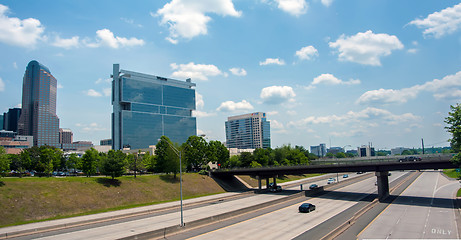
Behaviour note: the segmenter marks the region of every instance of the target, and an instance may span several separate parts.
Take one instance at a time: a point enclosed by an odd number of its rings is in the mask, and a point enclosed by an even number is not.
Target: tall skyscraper
[[[59,142],[59,119],[56,113],[57,85],[57,81],[53,76],[48,68],[34,60],[30,62],[26,68],[23,80],[22,110],[18,125],[18,129],[19,135],[26,135],[33,136],[34,146],[39,146],[46,145],[60,147]]]
[[[186,141],[189,136],[196,135],[196,118],[192,116],[192,111],[195,110],[195,83],[191,83],[190,79],[182,81],[124,70],[120,70],[119,64],[114,64],[112,78],[112,103],[113,107],[112,122],[112,129],[113,149],[121,149],[128,146],[133,149],[146,148],[157,143],[159,138],[163,135],[167,136],[171,141],[181,144]]]
[[[226,134],[226,141],[227,147],[232,148],[244,149],[269,148],[271,147],[270,130],[270,121],[266,121],[266,114],[261,112],[257,112],[253,113],[228,117],[228,121],[225,122]]]

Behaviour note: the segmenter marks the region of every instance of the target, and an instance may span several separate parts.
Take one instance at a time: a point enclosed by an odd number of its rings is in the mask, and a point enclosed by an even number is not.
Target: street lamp
[[[173,146],[169,141],[164,141],[168,143],[168,144],[179,158],[180,162],[179,165],[180,163],[180,208],[181,220],[180,227],[182,227],[184,226],[183,215],[183,202],[182,185],[182,166],[181,151],[180,151]],[[158,139],[158,141],[161,141],[161,139]]]

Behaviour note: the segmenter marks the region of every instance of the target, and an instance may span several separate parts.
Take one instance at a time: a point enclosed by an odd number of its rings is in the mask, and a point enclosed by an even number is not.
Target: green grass
[[[456,169],[444,169],[443,172],[445,175],[451,178],[459,179],[460,177],[460,173],[456,172]]]
[[[120,177],[114,181],[104,177],[71,177],[57,178],[53,177],[47,178],[30,177],[24,178],[0,178],[0,217],[0,227],[61,218],[104,212],[179,200],[179,176],[175,179],[170,175],[143,175],[136,178],[129,176]],[[197,174],[188,173],[183,175],[183,195],[185,199],[220,193],[225,191],[209,177]]]
[[[461,187],[457,192],[457,197],[461,197]]]

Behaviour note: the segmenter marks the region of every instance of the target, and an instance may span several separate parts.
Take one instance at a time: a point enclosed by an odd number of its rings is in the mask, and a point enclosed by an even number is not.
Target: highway
[[[154,230],[159,230],[179,224],[179,210],[175,209],[162,210],[161,205],[165,205],[170,208],[178,202],[142,207],[141,208],[152,208],[152,214],[135,215],[134,217],[124,218],[107,221],[98,221],[98,216],[106,218],[111,215],[116,219],[118,214],[128,214],[131,212],[136,213],[135,209],[130,209],[118,211],[66,219],[35,223],[11,227],[1,228],[0,232],[3,236],[17,231],[33,232],[41,226],[52,228],[56,225],[55,229],[38,233],[16,237],[13,239],[59,239],[63,238],[70,239],[112,239],[128,237]],[[242,194],[230,193],[222,194],[224,197],[215,196],[204,197],[212,200],[202,201],[198,199],[190,199],[185,201],[186,205],[184,213],[184,219],[186,223],[209,217],[234,211],[248,207],[256,206],[263,203],[284,198],[294,191],[288,191],[281,194]],[[70,228],[66,227],[60,229],[59,225],[67,225],[73,222],[84,221],[81,219],[88,219],[95,223]],[[328,177],[328,175],[314,178],[316,179]],[[225,197],[234,197],[227,200]],[[198,203],[193,205],[194,200]],[[321,181],[326,183],[326,179]]]
[[[438,171],[426,171],[415,181],[391,204],[360,233],[358,239],[386,239],[390,238],[395,239],[401,238],[420,239],[459,239],[459,234],[457,228],[453,199],[460,186],[458,181],[449,180]]]
[[[284,189],[281,193],[247,194],[241,198],[228,193],[233,198],[208,197],[209,201],[188,200],[197,202],[196,206],[192,204],[185,207],[184,216],[186,226],[183,230],[166,236],[169,240],[180,239],[266,239],[321,238],[338,226],[338,220],[334,224],[334,219],[341,219],[368,204],[370,200],[369,194],[375,193],[377,189],[375,185],[376,178],[373,173],[366,175],[359,175],[350,173],[348,180],[339,175],[340,184],[332,184],[325,190],[325,194],[310,198],[305,197],[299,194],[300,182],[285,183]],[[416,232],[423,232],[423,236],[414,234],[414,238],[434,238],[431,234],[454,238],[458,237],[452,206],[453,193],[459,186],[458,181],[450,181],[436,172],[424,172],[398,199],[361,232],[360,239],[377,238],[375,227],[382,231],[378,238],[410,236],[406,233],[400,233],[395,226],[405,226],[402,230],[417,229]],[[156,230],[161,232],[166,228],[179,225],[180,212],[176,209],[167,210],[125,219],[96,223],[79,227],[67,228],[18,237],[12,239],[96,239],[145,238],[139,234],[148,233]],[[327,185],[327,178],[333,175],[325,175],[310,180],[303,184],[303,189],[308,189],[309,184]],[[195,221],[220,215],[228,214],[227,218],[217,221],[216,219],[203,225],[197,226],[187,225]],[[317,206],[316,210],[310,213],[298,213],[298,206],[303,202],[310,202]],[[410,172],[393,172],[389,179],[392,185],[407,176]],[[417,226],[426,226],[420,229],[411,225],[413,220],[408,217],[417,215]],[[389,230],[381,229],[381,221],[385,221],[389,225],[394,227]],[[398,218],[383,220],[389,211],[396,211],[388,214],[392,217],[398,214]],[[452,216],[448,219],[444,217],[448,211]],[[374,219],[370,218],[359,231]],[[446,224],[443,220],[452,222],[452,225]],[[356,183],[354,178],[363,178]],[[404,207],[399,209],[393,210],[395,206]],[[421,217],[425,220],[424,224],[420,223]],[[246,208],[252,209],[248,211],[241,211]],[[410,225],[401,225],[407,221]],[[274,204],[266,204],[274,200]],[[426,213],[421,216],[424,208]],[[286,196],[295,196],[290,198]]]
[[[194,240],[209,239],[292,239],[337,215],[356,204],[368,195],[376,191],[375,182],[377,178],[373,176],[359,182],[351,184],[345,187],[335,190],[319,197],[309,199],[303,198],[285,207],[260,215],[225,226],[212,230],[214,226],[208,226],[202,230],[203,234],[199,234],[196,236],[190,236],[190,234],[179,234],[175,236],[169,236],[168,239],[183,239],[189,237]],[[316,210],[310,213],[298,213],[298,207],[303,202],[309,202],[317,206]],[[407,173],[405,172],[395,172],[389,179],[391,182]],[[321,181],[316,184],[325,185],[327,181]]]

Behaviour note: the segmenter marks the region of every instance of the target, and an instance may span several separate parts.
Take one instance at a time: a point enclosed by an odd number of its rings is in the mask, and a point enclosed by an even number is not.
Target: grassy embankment
[[[136,178],[129,176],[120,177],[113,182],[107,177],[65,177],[61,178],[51,177],[4,178],[0,178],[0,227],[27,223],[103,212],[123,209],[154,204],[164,202],[179,200],[179,175],[175,181],[172,175],[143,175]],[[225,192],[211,177],[186,172],[183,177],[183,194],[185,199]],[[316,176],[320,174],[307,174],[303,175],[289,175],[277,179],[278,183]],[[251,185],[257,187],[257,180],[245,175],[240,177]]]
[[[291,181],[297,180],[305,178],[308,178],[316,176],[322,175],[324,174],[305,174],[301,175],[285,175],[281,177],[278,177],[276,181],[277,183],[281,183]],[[258,180],[249,176],[239,176],[240,178],[251,186],[254,187],[258,187]],[[262,186],[265,186],[266,184],[266,180],[264,179],[262,179]],[[269,182],[272,182],[272,178],[271,179],[270,177]]]
[[[0,178],[0,227],[38,221],[116,210],[164,202],[179,200],[179,176],[175,179],[170,175],[143,175],[136,178],[129,176],[120,177],[114,181],[104,177],[68,177],[58,178],[54,177],[48,178],[44,177],[12,178]],[[225,192],[211,177],[188,173],[183,175],[183,194],[185,199]]]
[[[443,173],[449,177],[451,178],[460,179],[461,176],[460,173],[456,172],[456,169],[444,169]],[[457,197],[461,197],[461,188],[460,188],[457,193]]]

